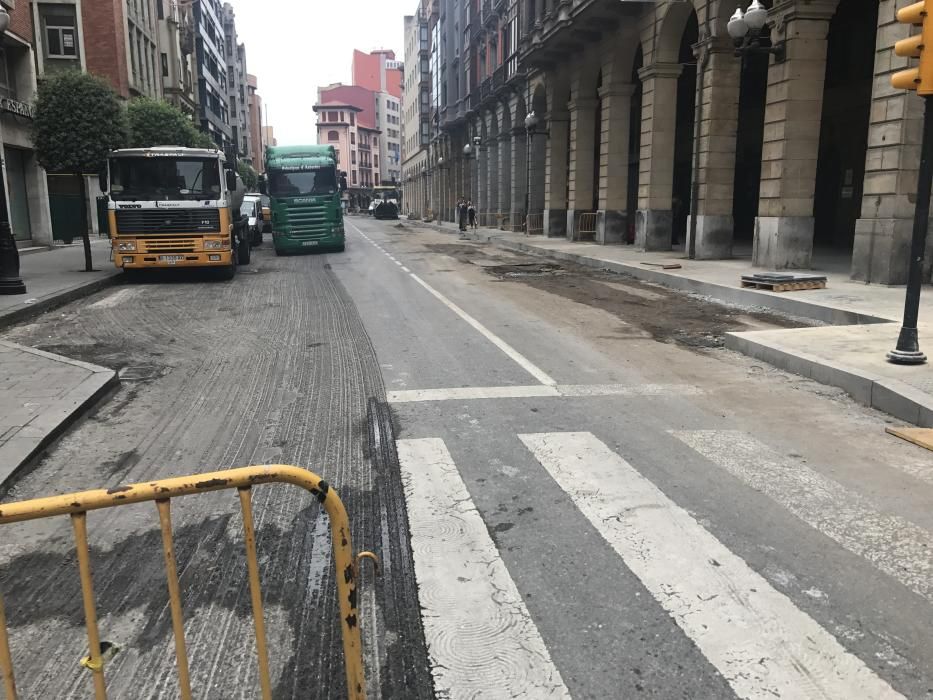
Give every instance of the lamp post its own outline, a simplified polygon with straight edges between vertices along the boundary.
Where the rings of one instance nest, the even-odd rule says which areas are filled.
[[[465,159],[466,169],[467,192],[466,193],[467,199],[472,200],[472,169],[470,161],[474,150],[472,143],[468,142],[464,146],[462,150]]]
[[[423,163],[421,172],[422,178],[422,182],[423,200],[422,204],[423,214],[422,219],[427,221],[430,208],[428,196],[429,189],[428,184],[428,173],[427,164]]]
[[[24,283],[19,274],[20,268],[20,263],[18,251],[11,229],[6,192],[5,169],[0,159],[0,294],[6,295],[25,294],[27,290]],[[4,35],[10,23],[10,17],[5,8],[0,7],[0,38]]]
[[[743,56],[747,54],[769,54],[774,56],[776,64],[786,61],[786,43],[782,41],[772,45],[769,38],[762,36],[762,32],[769,20],[768,11],[759,0],[753,0],[744,12],[738,7],[727,24],[727,30],[734,43],[736,56]]]

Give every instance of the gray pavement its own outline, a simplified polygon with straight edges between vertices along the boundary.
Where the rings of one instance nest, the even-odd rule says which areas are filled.
[[[8,481],[71,423],[117,383],[117,375],[113,370],[0,340],[0,492]]]
[[[603,269],[747,308],[768,309],[805,318],[831,326],[818,330],[750,331],[728,335],[728,347],[778,367],[847,391],[852,397],[866,405],[886,411],[900,420],[923,427],[933,427],[933,364],[893,367],[885,356],[896,345],[904,303],[904,288],[869,285],[851,280],[847,272],[833,265],[827,269],[816,265],[814,271],[828,276],[827,289],[781,293],[740,287],[740,276],[760,271],[752,267],[750,259],[718,260],[687,260],[681,252],[660,253],[639,251],[630,246],[607,246],[481,228],[470,232],[471,237],[509,251],[517,251],[598,269]],[[929,286],[923,289],[920,310],[921,348],[933,341],[933,305]],[[452,224],[411,224],[451,233],[457,231]],[[681,264],[681,269],[664,270],[658,266],[667,263]]]
[[[83,247],[81,242],[20,256],[20,274],[27,288],[26,295],[0,295],[0,328],[17,323],[101,289],[119,280],[120,271],[110,263],[110,241],[106,239],[92,239],[92,255],[95,271],[89,273],[84,271],[85,264]]]
[[[107,291],[5,333],[7,339],[121,370],[122,386],[94,416],[71,431],[10,492],[9,500],[256,462],[290,462],[322,471],[348,504],[355,547],[377,550],[387,566],[381,578],[364,582],[362,623],[374,696],[422,698],[428,668],[437,697],[737,697],[922,698],[933,688],[933,565],[933,467],[928,452],[883,433],[891,419],[817,382],[777,370],[725,347],[726,334],[778,330],[803,324],[798,320],[714,304],[658,286],[569,265],[542,267],[538,258],[452,240],[451,235],[352,217],[346,254],[277,258],[261,250],[254,268],[227,285],[183,278]],[[254,495],[270,632],[276,697],[339,697],[341,673],[324,521],[314,502],[284,489],[264,488]],[[231,496],[207,495],[176,505],[176,543],[197,697],[255,697],[256,678],[238,521]],[[68,520],[8,526],[0,540],[0,584],[7,606],[19,683],[29,697],[85,697],[90,679],[75,663],[85,645]],[[107,670],[114,696],[157,698],[177,696],[154,508],[128,507],[89,516],[102,634],[123,648]],[[377,459],[367,403],[389,404],[398,440],[398,461]]]

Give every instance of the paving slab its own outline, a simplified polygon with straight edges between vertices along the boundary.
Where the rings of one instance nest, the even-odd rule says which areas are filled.
[[[118,382],[117,374],[113,370],[5,341],[0,341],[0,491],[25,466],[67,427],[89,409]]]
[[[110,263],[110,242],[105,239],[92,240],[93,272],[85,272],[84,253],[81,243],[58,247],[20,256],[20,275],[28,288],[25,295],[0,295],[0,329],[18,323],[92,293],[121,280],[121,272]]]

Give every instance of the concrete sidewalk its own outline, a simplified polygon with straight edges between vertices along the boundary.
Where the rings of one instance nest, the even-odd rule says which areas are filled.
[[[118,382],[117,373],[112,370],[0,340],[0,491],[4,488],[12,477],[75,420]]]
[[[0,489],[4,488],[14,474],[28,463],[118,382],[116,373],[108,369],[0,340]],[[20,273],[27,287],[26,295],[0,295],[0,329],[19,323],[99,290],[119,280],[119,272],[109,261],[110,245],[108,240],[92,240],[92,253],[95,272],[84,272],[84,252],[81,243],[20,255]]]
[[[682,252],[645,253],[626,245],[602,245],[481,228],[469,232],[470,237],[505,249],[617,272],[672,288],[707,296],[726,303],[772,310],[829,324],[825,327],[727,334],[726,346],[781,368],[845,390],[858,401],[886,412],[899,419],[923,427],[933,427],[933,363],[911,367],[892,365],[884,357],[896,344],[903,311],[905,288],[863,284],[850,280],[848,270],[816,260],[813,271],[827,276],[827,289],[778,293],[740,287],[741,275],[762,271],[752,267],[750,258],[708,261],[687,259]],[[933,288],[926,286],[921,297],[919,330],[922,348],[933,356]],[[410,225],[425,226],[449,233],[458,233],[456,225],[410,221]],[[679,263],[682,268],[667,271],[658,266],[664,263]]]
[[[110,241],[106,239],[92,239],[92,253],[94,272],[84,272],[84,251],[80,241],[72,245],[58,247],[20,256],[20,275],[27,286],[27,295],[0,295],[0,328],[9,326],[94,292],[119,280],[120,271],[110,262]]]

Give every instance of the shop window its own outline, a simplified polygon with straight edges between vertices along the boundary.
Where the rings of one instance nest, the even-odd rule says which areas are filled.
[[[328,141],[338,141],[339,139],[339,135],[338,131],[334,130],[332,130],[328,132]]]

